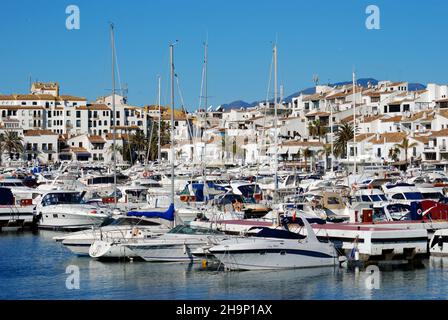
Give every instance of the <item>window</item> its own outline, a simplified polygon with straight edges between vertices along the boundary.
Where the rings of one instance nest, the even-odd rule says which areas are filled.
[[[381,148],[377,148],[377,156],[380,157],[381,157]]]
[[[81,118],[81,112],[80,111],[76,111],[76,118]]]
[[[403,104],[403,112],[410,111],[410,105],[409,104],[405,104],[404,106]]]
[[[395,193],[392,197],[392,199],[399,200],[404,200],[404,195],[400,193],[396,194]]]
[[[400,105],[390,105],[389,108],[389,113],[394,113],[392,112],[396,113],[400,112]]]
[[[79,147],[82,148],[83,146],[82,142],[79,142]]]

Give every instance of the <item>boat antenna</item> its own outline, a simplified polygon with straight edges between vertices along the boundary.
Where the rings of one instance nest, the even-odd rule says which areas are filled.
[[[357,158],[356,145],[356,80],[355,72],[354,70],[352,75],[353,79],[353,122],[354,120],[353,128],[353,132],[354,138],[353,136],[354,146],[354,167],[353,174],[356,175],[357,173],[357,161],[356,156]]]
[[[114,162],[113,160],[114,182],[114,207],[116,210],[117,204],[117,179],[116,170],[117,166],[116,153],[116,123],[115,90],[115,49],[114,28],[114,24],[110,23],[111,42],[112,56],[112,102],[113,124],[113,154]]]
[[[274,131],[274,137],[275,153],[275,177],[274,184],[275,182],[274,198],[274,202],[275,204],[277,200],[278,186],[278,135],[277,131],[278,121],[277,107],[278,100],[277,102],[278,96],[277,98],[278,93],[277,92],[278,80],[277,73],[278,69],[277,62],[277,44],[276,42],[273,49],[274,57]]]
[[[171,159],[171,203],[174,207],[175,190],[174,189],[174,163],[175,159],[174,144],[174,45],[178,43],[177,39],[176,41],[169,46],[170,50],[170,66],[171,88],[171,131]],[[174,225],[176,224],[176,220],[174,218]]]

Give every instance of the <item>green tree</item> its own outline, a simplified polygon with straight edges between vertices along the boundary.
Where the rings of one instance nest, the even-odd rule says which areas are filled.
[[[159,149],[158,140],[159,142],[158,133],[158,122],[154,121],[151,129],[152,133],[150,133],[150,138],[151,140],[149,144],[149,161],[153,161],[157,160],[158,156],[158,147]],[[169,123],[165,121],[161,121],[160,140],[160,147],[169,143],[171,139],[170,134],[170,127]]]
[[[117,144],[111,144],[108,149],[107,152],[107,153],[112,154],[112,159],[113,161],[114,146],[117,154],[118,152],[123,158],[123,154],[124,150],[123,147]]]
[[[401,150],[397,147],[396,146],[390,149],[389,148],[389,153],[388,155],[391,160],[392,158],[392,161],[397,162],[399,158],[399,154],[401,153]]]
[[[137,159],[141,159],[142,154],[145,154],[145,152],[148,148],[148,140],[149,140],[145,135],[143,131],[139,129],[134,134],[130,134],[129,137],[129,148],[137,153]]]
[[[405,154],[405,158],[406,166],[408,163],[408,149],[412,148],[418,145],[416,144],[418,143],[410,143],[409,139],[406,137],[404,137],[402,142],[399,144],[397,144],[394,146],[400,149],[404,150]]]
[[[307,172],[308,170],[308,158],[311,158],[314,154],[314,152],[308,148],[307,147],[304,151],[303,149],[303,155],[305,162],[305,168]]]
[[[308,128],[310,136],[314,137],[313,138],[317,137],[319,140],[320,141],[323,136],[324,138],[327,133],[327,128],[319,119],[311,122],[310,123]]]
[[[336,157],[346,157],[347,155],[347,143],[353,139],[354,137],[354,128],[351,124],[347,123],[343,123],[338,129],[337,133],[336,134],[336,139],[334,145],[334,153]]]
[[[7,131],[3,134],[2,143],[2,149],[6,150],[9,154],[10,159],[12,159],[14,153],[23,153],[24,149],[23,144],[23,138],[19,136],[16,132],[8,131]]]

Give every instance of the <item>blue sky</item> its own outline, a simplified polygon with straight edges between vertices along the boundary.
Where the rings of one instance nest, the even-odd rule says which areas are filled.
[[[46,0],[34,1],[17,0],[2,2],[0,13],[0,93],[23,93],[28,91],[29,75],[35,80],[60,82],[62,93],[83,96],[92,101],[98,96],[107,94],[111,87],[109,22],[113,21],[116,27],[116,45],[121,82],[129,85],[129,103],[140,105],[156,103],[157,75],[162,75],[162,102],[168,102],[169,51],[168,44],[175,40],[180,40],[175,50],[176,66],[185,103],[191,111],[197,108],[200,89],[203,54],[202,44],[208,33],[209,49],[209,103],[215,105],[240,99],[250,102],[265,98],[272,54],[272,41],[278,38],[279,61],[279,82],[284,85],[285,95],[312,86],[312,74],[318,74],[321,82],[334,82],[350,80],[352,69],[356,68],[358,76],[426,83],[431,82],[448,83],[448,44],[446,37],[448,22],[446,15],[448,4],[444,1],[402,1],[324,0],[320,1],[278,0],[171,0],[131,0],[125,1],[85,0]],[[65,27],[65,8],[72,3],[80,7],[81,29],[69,31]],[[365,28],[366,7],[372,3],[381,9],[381,30],[369,30]]]

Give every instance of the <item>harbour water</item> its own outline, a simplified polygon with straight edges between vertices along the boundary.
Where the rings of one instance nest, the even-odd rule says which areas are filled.
[[[367,274],[363,271],[355,272],[338,267],[276,271],[244,272],[230,272],[202,269],[200,264],[191,265],[141,262],[102,262],[75,256],[51,238],[59,233],[48,231],[40,231],[35,234],[28,232],[0,233],[0,299],[142,299],[146,300],[201,299],[299,300],[308,299],[403,299],[407,300],[444,299],[448,298],[448,258],[432,258],[424,262],[424,267],[410,270],[381,271],[374,289],[366,285]],[[79,267],[80,283],[79,289],[67,290],[66,283],[67,278],[66,269],[69,265]]]

